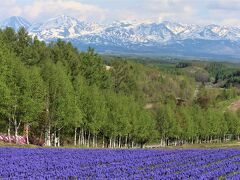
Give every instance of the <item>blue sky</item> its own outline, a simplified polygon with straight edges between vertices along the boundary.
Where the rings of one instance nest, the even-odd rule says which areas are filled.
[[[0,5],[0,21],[10,16],[22,16],[32,22],[42,22],[50,18],[63,14],[75,17],[81,20],[100,22],[102,23],[109,22],[116,20],[141,21],[162,21],[167,20],[176,22],[196,24],[217,24],[231,26],[240,26],[240,0],[1,0]]]

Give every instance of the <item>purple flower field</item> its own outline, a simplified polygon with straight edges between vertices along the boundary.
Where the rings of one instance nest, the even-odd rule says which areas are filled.
[[[222,149],[200,150],[114,150],[101,149],[97,150],[85,149],[67,149],[25,148],[0,148],[0,179],[219,179],[240,179],[240,149]]]

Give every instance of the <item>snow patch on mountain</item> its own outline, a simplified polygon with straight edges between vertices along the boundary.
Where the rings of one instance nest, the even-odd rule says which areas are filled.
[[[11,17],[5,20],[1,23],[0,24],[0,28],[12,27],[13,29],[17,31],[18,30],[20,29],[18,28],[25,27],[23,28],[28,29],[31,25],[32,24],[28,22],[28,21],[21,17],[17,16],[12,16],[14,17]]]
[[[115,21],[109,24],[102,25],[102,24],[84,22],[72,17],[63,15],[50,19],[43,23],[39,24],[35,24],[31,25],[28,21],[20,17],[12,17],[7,19],[1,23],[1,28],[8,27],[6,26],[13,27],[16,31],[21,27],[25,27],[29,31],[31,35],[37,35],[41,40],[58,39],[70,39],[74,38],[87,39],[89,38],[89,41],[93,41],[94,39],[98,41],[107,41],[121,43],[127,42],[138,43],[163,43],[181,40],[192,39],[215,40],[223,40],[240,41],[240,28],[234,27],[230,27],[215,25],[209,25],[205,26],[193,25],[184,24],[166,21],[160,22],[152,22],[144,23],[125,21]]]
[[[21,27],[25,27],[29,32],[29,34],[47,42],[58,39],[63,39],[67,41],[71,41],[76,47],[91,46],[97,47],[103,51],[109,51],[118,50],[123,51],[127,50],[137,52],[144,52],[142,51],[153,52],[166,51],[167,53],[172,52],[180,52],[178,53],[195,51],[199,54],[203,53],[218,54],[222,52],[229,54],[234,52],[238,57],[240,48],[240,27],[230,27],[215,25],[214,24],[203,26],[191,24],[185,24],[167,21],[159,22],[141,22],[119,21],[115,21],[109,24],[102,24],[85,22],[69,16],[61,15],[38,24],[34,23],[32,25],[27,21],[20,17],[12,17],[0,23],[0,28],[13,27],[16,31]]]

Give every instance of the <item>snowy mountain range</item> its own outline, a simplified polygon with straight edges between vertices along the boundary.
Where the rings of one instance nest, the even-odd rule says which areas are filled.
[[[84,50],[89,46],[94,47],[98,52],[117,53],[124,53],[148,55],[161,55],[182,56],[186,56],[202,58],[206,58],[240,60],[240,27],[231,27],[215,25],[200,26],[200,25],[185,24],[169,22],[168,21],[143,23],[122,21],[116,21],[109,24],[101,24],[85,22],[69,16],[62,15],[55,18],[52,18],[43,23],[36,24],[36,23],[31,24],[28,21],[21,17],[11,17],[0,23],[0,28],[12,27],[16,30],[23,26],[28,30],[30,35],[37,36],[41,40],[48,42],[53,41],[60,38],[73,43],[77,47]]]

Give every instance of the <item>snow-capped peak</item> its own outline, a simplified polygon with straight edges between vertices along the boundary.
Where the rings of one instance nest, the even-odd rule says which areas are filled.
[[[36,35],[41,39],[51,39],[62,38],[60,39],[69,38],[76,38],[83,35],[95,32],[99,32],[96,30],[99,29],[100,25],[91,23],[87,23],[83,21],[79,21],[78,19],[68,16],[64,15],[61,15],[54,18],[52,18],[41,24],[35,25],[30,29],[30,33],[34,35]]]
[[[188,27],[178,23],[174,23],[167,21],[163,21],[162,23],[171,31],[176,35],[181,33],[185,31],[187,28],[188,30]]]
[[[183,47],[189,47],[187,50],[188,53],[193,51],[192,47],[196,47],[193,49],[198,49],[199,44],[202,44],[204,48],[209,46],[213,46],[213,50],[207,49],[211,53],[219,54],[220,53],[215,51],[239,52],[240,42],[240,27],[230,27],[217,25],[213,24],[204,26],[205,25],[186,24],[167,21],[160,22],[116,21],[108,24],[88,23],[90,22],[81,21],[76,18],[64,15],[61,15],[54,18],[52,18],[42,23],[30,25],[27,21],[20,17],[12,17],[6,20],[1,24],[1,28],[8,26],[13,27],[16,31],[19,27],[23,26],[28,29],[29,33],[33,36],[38,36],[39,39],[49,42],[58,38],[73,42],[77,46],[84,44],[87,46],[109,47],[108,51],[114,49],[129,49],[133,48],[135,50],[150,47],[150,51],[155,48],[153,47],[162,48],[166,46],[177,47],[177,51]],[[220,40],[223,44],[219,44]],[[221,45],[223,49],[218,47]],[[213,44],[209,44],[210,41]],[[224,43],[230,43],[227,45]],[[231,50],[235,48],[236,50]]]
[[[1,24],[0,22],[0,27],[2,28],[11,27],[15,30],[17,31],[18,30],[20,29],[18,28],[25,27],[23,28],[28,29],[31,25],[32,24],[28,22],[28,21],[21,17],[17,16],[13,16],[9,18],[4,20]]]
[[[223,40],[240,41],[240,28],[235,27],[235,28],[217,25],[213,24],[205,26],[193,25],[179,23],[167,21],[159,22],[144,22],[142,23],[134,21],[115,21],[109,24],[102,25],[95,23],[88,23],[66,15],[61,15],[54,18],[49,19],[43,23],[37,24],[32,25],[24,19],[20,17],[12,17],[6,20],[1,24],[1,28],[9,26],[17,30],[22,26],[26,28],[33,35],[37,35],[40,39],[44,40],[57,39],[55,38],[68,39],[78,38],[80,37],[88,42],[89,39],[93,40],[94,39],[101,39],[101,41],[107,41],[111,38],[111,41],[116,43],[120,41],[125,42],[131,42],[135,43],[148,42],[160,43],[165,42],[176,40],[196,39],[211,40]]]

